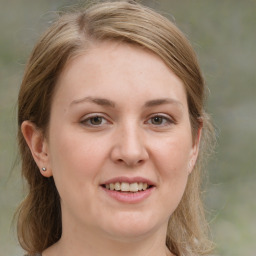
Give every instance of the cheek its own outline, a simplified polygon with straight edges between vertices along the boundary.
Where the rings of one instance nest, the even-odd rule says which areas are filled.
[[[66,171],[77,171],[81,170],[90,172],[90,169],[93,169],[93,165],[100,163],[95,158],[103,153],[103,149],[104,150],[100,144],[91,140],[88,136],[85,136],[82,132],[77,134],[75,132],[61,131],[61,133],[56,133],[51,139],[50,152],[50,156],[51,162],[55,168],[55,169],[59,169],[60,166],[64,169],[69,169]]]
[[[181,198],[184,192],[187,183],[188,173],[188,163],[189,163],[192,146],[192,141],[190,136],[185,133],[180,136],[171,136],[162,141],[163,142],[154,143],[154,153],[151,154],[154,156],[154,163],[159,173],[159,183],[164,187],[163,194],[163,198],[170,202],[171,206],[177,205]]]
[[[187,173],[187,169],[192,147],[190,137],[186,136],[181,137],[175,136],[168,138],[158,143],[154,143],[154,154],[156,158],[155,163],[159,165],[159,169],[162,170],[163,174],[167,176],[178,176]]]
[[[102,165],[104,161],[104,148],[100,147],[100,143],[91,143],[91,139],[87,138],[81,133],[76,136],[74,132],[72,133],[62,131],[51,138],[50,151],[50,162],[54,177],[56,185],[61,195],[61,191],[69,189],[75,192],[82,193],[85,187],[90,191],[90,185],[96,183],[96,179],[95,178]]]
[[[173,213],[178,205],[184,193],[187,184],[188,174],[188,167],[190,148],[190,143],[186,143],[186,140],[182,143],[178,140],[175,139],[167,141],[162,150],[158,150],[158,161],[156,161],[158,164],[158,168],[160,175],[160,180],[159,184],[162,186],[161,195],[162,200],[161,203],[162,207],[168,209],[167,213],[169,217]]]

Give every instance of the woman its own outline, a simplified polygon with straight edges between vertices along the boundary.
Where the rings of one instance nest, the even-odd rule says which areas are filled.
[[[28,182],[29,192],[19,209],[18,228],[18,236],[21,245],[29,255],[73,255],[148,255],[209,255],[212,248],[207,238],[207,227],[200,198],[200,181],[202,160],[212,133],[211,127],[203,108],[205,85],[193,50],[185,37],[170,21],[151,10],[133,2],[120,1],[98,4],[82,10],[63,15],[49,28],[36,45],[27,66],[19,95],[19,110],[18,114],[20,151],[22,159],[22,173]]]

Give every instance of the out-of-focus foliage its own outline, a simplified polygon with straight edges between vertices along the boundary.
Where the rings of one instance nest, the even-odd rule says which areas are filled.
[[[209,184],[205,193],[207,207],[210,211],[210,217],[213,238],[217,244],[220,255],[231,256],[256,256],[256,195],[255,191],[256,175],[256,52],[256,2],[252,0],[239,1],[235,0],[185,0],[179,1],[169,0],[143,1],[143,3],[159,11],[177,24],[190,40],[196,51],[209,88],[209,98],[207,108],[211,114],[217,127],[218,143],[215,156],[211,160],[209,167]],[[23,195],[18,164],[13,168],[17,153],[16,136],[16,99],[25,64],[34,43],[42,31],[55,16],[55,11],[66,6],[82,3],[84,1],[44,0],[0,0],[0,137],[0,256],[7,255],[11,256],[23,254],[18,245],[11,223],[13,213]]]

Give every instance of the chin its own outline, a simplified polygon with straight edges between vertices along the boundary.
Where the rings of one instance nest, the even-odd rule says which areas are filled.
[[[155,232],[163,227],[167,227],[168,221],[164,222],[164,223],[159,220],[154,219],[153,216],[147,216],[147,214],[139,213],[122,213],[124,214],[119,214],[119,216],[114,218],[112,222],[108,222],[108,227],[106,227],[107,232],[110,236],[119,240],[124,240],[122,241],[131,240],[138,240]]]

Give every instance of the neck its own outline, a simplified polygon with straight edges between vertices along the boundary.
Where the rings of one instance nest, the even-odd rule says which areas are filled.
[[[155,233],[145,235],[136,237],[119,239],[104,234],[86,229],[86,231],[72,230],[72,232],[68,232],[63,228],[63,233],[61,239],[55,244],[43,252],[43,256],[54,256],[58,255],[67,256],[121,256],[153,256],[157,255],[162,256],[172,256],[172,255],[165,245],[166,230],[160,230]]]

